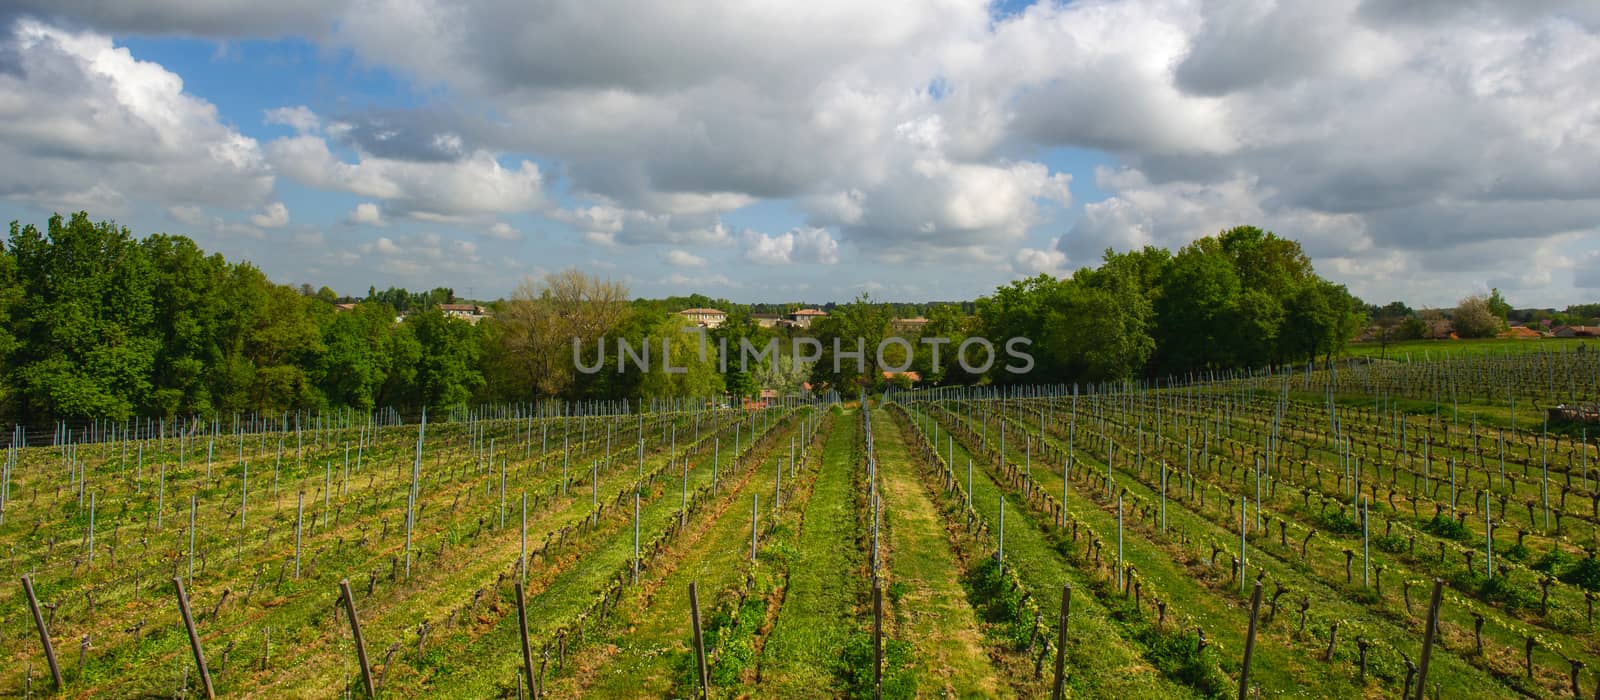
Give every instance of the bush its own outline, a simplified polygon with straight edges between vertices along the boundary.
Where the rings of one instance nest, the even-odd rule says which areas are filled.
[[[1031,636],[1033,620],[1024,608],[1022,592],[1011,587],[1009,580],[1003,575],[995,560],[991,556],[975,567],[963,578],[972,600],[976,602],[980,616],[986,621],[997,625],[997,631],[1004,641],[1019,649],[1026,645]]]
[[[1568,569],[1559,575],[1559,579],[1565,583],[1580,586],[1589,591],[1600,591],[1600,563],[1593,555],[1577,561]]]
[[[1396,535],[1382,535],[1371,539],[1373,546],[1382,551],[1397,554],[1406,552],[1408,549],[1408,542],[1406,539]]]
[[[847,696],[854,698],[874,698],[874,664],[873,638],[869,632],[857,631],[851,635],[842,653],[836,673],[845,683]],[[882,698],[914,698],[916,694],[916,678],[912,666],[912,645],[906,640],[884,638],[884,664],[882,682]]]
[[[1471,533],[1456,520],[1447,515],[1440,513],[1422,525],[1423,530],[1437,536],[1459,541],[1466,541],[1473,538]]]
[[[1313,516],[1313,520],[1316,524],[1319,530],[1336,534],[1359,534],[1361,530],[1360,524],[1341,508],[1337,511],[1318,513]]]
[[[1525,562],[1531,554],[1531,550],[1526,545],[1519,543],[1506,550],[1504,553],[1498,554],[1509,560],[1519,562]]]
[[[1195,689],[1201,696],[1213,698],[1231,698],[1235,690],[1232,679],[1221,670],[1215,658],[1214,648],[1210,647],[1203,651],[1198,651],[1198,637],[1191,632],[1175,633],[1165,633],[1148,627],[1142,641],[1149,647],[1149,657],[1153,665],[1164,674]]]
[[[1554,576],[1558,576],[1565,572],[1573,565],[1574,561],[1571,556],[1556,548],[1552,548],[1550,552],[1546,553],[1531,565],[1532,569]]]

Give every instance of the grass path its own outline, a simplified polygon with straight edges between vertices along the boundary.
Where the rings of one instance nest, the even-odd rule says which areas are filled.
[[[588,668],[576,678],[550,689],[558,697],[584,694],[602,697],[650,696],[663,698],[672,694],[678,671],[674,664],[692,649],[688,644],[689,600],[687,586],[693,580],[701,591],[703,615],[708,614],[718,593],[738,586],[742,563],[749,557],[752,498],[760,499],[762,521],[770,517],[775,488],[774,469],[788,466],[789,450],[779,445],[757,469],[747,472],[731,492],[725,492],[713,517],[702,520],[694,535],[675,543],[664,566],[644,572],[645,586],[634,588],[618,605],[623,614],[612,626],[621,628]],[[784,487],[787,500],[793,492],[786,473]]]
[[[895,555],[892,561],[892,581],[907,587],[894,604],[902,637],[914,642],[916,670],[925,693],[946,697],[1000,697],[1006,689],[986,655],[979,622],[957,577],[961,569],[946,539],[943,520],[920,483],[899,427],[879,410],[872,416],[884,499],[884,516],[888,521],[889,544]]]
[[[855,468],[859,416],[849,411],[839,419],[824,448],[820,472],[804,514],[784,603],[760,662],[760,686],[754,692],[761,697],[808,698],[839,695],[835,674],[831,672],[851,631],[858,627],[857,605],[866,587],[864,556],[857,545],[858,536],[852,473]]]
[[[988,520],[992,532],[997,526],[1001,495],[1006,494],[1005,561],[1032,590],[1051,592],[1043,595],[1056,599],[1063,583],[1071,583],[1075,590],[1067,651],[1067,686],[1071,694],[1090,697],[1165,698],[1196,697],[1193,690],[1162,675],[1143,655],[1148,651],[1125,638],[1121,626],[1103,601],[1092,596],[1094,587],[1088,576],[1067,563],[1033,513],[1018,507],[1018,503],[968,451],[960,440],[954,442],[956,464],[964,466],[973,459],[972,488],[973,507]]]

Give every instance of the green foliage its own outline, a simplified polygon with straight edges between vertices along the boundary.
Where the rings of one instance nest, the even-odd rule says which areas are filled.
[[[1463,298],[1451,316],[1452,326],[1456,334],[1462,338],[1489,338],[1502,330],[1505,324],[1503,315],[1497,316],[1490,299],[1480,295]],[[1503,299],[1499,303],[1504,306]]]
[[[1408,548],[1408,543],[1406,539],[1396,535],[1382,535],[1371,538],[1371,543],[1373,547],[1385,552],[1398,554],[1406,552]]]
[[[397,324],[395,306],[370,299],[349,312],[335,312],[331,288],[315,292],[272,283],[257,267],[206,254],[187,237],[158,234],[139,240],[110,222],[94,223],[81,211],[68,219],[52,216],[44,230],[13,222],[0,264],[0,361],[5,413],[31,420],[227,415],[236,412],[276,413],[341,405],[364,410],[395,403],[462,405],[484,386],[480,365],[482,343],[472,326],[431,311]],[[454,298],[447,288],[416,295],[393,289],[373,296],[398,301],[400,308],[427,309]]]
[[[1427,532],[1442,537],[1459,541],[1470,541],[1475,539],[1471,532],[1455,519],[1445,514],[1441,513],[1424,522],[1420,528]]]
[[[1551,575],[1559,575],[1567,571],[1574,563],[1574,558],[1558,548],[1553,548],[1533,563],[1530,568]]]
[[[994,382],[1101,381],[1229,367],[1256,367],[1333,355],[1364,325],[1367,307],[1341,287],[1316,276],[1299,244],[1253,227],[1238,227],[1194,242],[1175,254],[1153,247],[1122,253],[1107,251],[1099,268],[1081,270],[1064,281],[1044,275],[1011,283],[977,302],[978,330],[996,343],[1015,336],[1034,339],[1035,371],[1022,377],[991,369],[990,378]]]
[[[1318,529],[1333,533],[1351,535],[1359,534],[1361,530],[1359,522],[1353,518],[1342,508],[1313,514],[1311,518],[1316,524]]]
[[[1558,575],[1559,579],[1565,583],[1579,586],[1590,591],[1600,591],[1600,563],[1593,555],[1576,561]]]
[[[973,601],[981,619],[991,624],[990,634],[1005,644],[1015,649],[1024,649],[1032,638],[1034,619],[1027,609],[1022,590],[1012,587],[1012,580],[1003,574],[996,560],[989,556],[963,576],[963,582],[969,593],[969,600]]]
[[[1165,674],[1194,689],[1203,697],[1216,698],[1229,698],[1234,690],[1232,681],[1220,667],[1213,648],[1199,649],[1199,637],[1191,632],[1162,632],[1151,627],[1139,636],[1149,649],[1148,656],[1154,666]]]
[[[874,386],[879,382],[880,374],[876,349],[889,332],[891,317],[887,308],[873,302],[868,294],[862,294],[854,302],[837,307],[829,315],[812,322],[811,330],[822,346],[822,357],[811,369],[811,381],[838,388],[846,395],[854,394],[857,388]],[[860,357],[854,356],[859,349]]]
[[[1504,553],[1498,554],[1509,560],[1519,562],[1525,562],[1531,555],[1531,551],[1525,544],[1519,543],[1507,549]]]
[[[845,684],[847,698],[874,698],[874,652],[872,635],[865,631],[855,631],[847,640],[836,671]],[[916,697],[917,678],[913,666],[913,648],[910,641],[885,637],[883,641],[883,653],[882,698],[901,699]]]

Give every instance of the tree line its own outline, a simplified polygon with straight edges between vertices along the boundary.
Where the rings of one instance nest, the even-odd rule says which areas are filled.
[[[865,296],[834,306],[808,329],[762,327],[753,316],[760,308],[697,295],[654,300],[629,298],[627,287],[571,269],[527,280],[477,324],[443,314],[438,305],[457,301],[451,290],[370,289],[359,301],[330,290],[273,283],[254,265],[206,253],[187,237],[165,234],[136,238],[128,229],[79,214],[51,217],[44,228],[13,222],[0,258],[0,414],[13,421],[271,413],[302,410],[444,407],[496,401],[747,396],[772,388],[783,394],[832,388],[846,392],[911,381],[907,375],[886,376],[873,350],[885,337],[905,336],[911,357],[894,344],[883,359],[891,366],[908,366],[926,383],[1103,381],[1221,368],[1305,361],[1336,354],[1364,323],[1368,309],[1344,289],[1317,276],[1297,243],[1248,226],[1186,245],[1175,254],[1158,248],[1106,253],[1100,265],[1060,279],[1044,275],[1013,282],[976,301],[891,306]],[[974,335],[995,341],[1026,336],[1037,366],[1027,375],[967,372],[952,360],[955,348]],[[771,365],[718,364],[716,348],[762,347],[779,340],[780,356]],[[676,311],[703,305],[725,310],[730,317],[716,329],[697,329]],[[616,340],[651,349],[650,371],[622,371]],[[796,336],[816,338],[824,349],[822,362],[802,363],[789,351]],[[833,339],[852,349],[857,337],[869,348],[863,363],[833,366]],[[921,337],[946,338],[939,364]],[[662,338],[670,339],[670,364],[682,372],[663,372]],[[894,322],[914,313],[928,320],[914,329]],[[712,352],[700,355],[702,336]]]

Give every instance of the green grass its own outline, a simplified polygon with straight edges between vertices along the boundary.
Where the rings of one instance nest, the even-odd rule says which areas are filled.
[[[864,624],[856,609],[866,587],[864,556],[857,543],[853,470],[856,466],[857,413],[848,413],[840,417],[824,449],[819,474],[806,508],[796,544],[783,604],[760,661],[761,684],[754,692],[764,697],[803,698],[838,695],[842,690],[834,670],[852,633]]]
[[[770,519],[775,483],[772,470],[788,462],[787,446],[777,445],[757,468],[745,471],[742,478],[725,486],[716,511],[693,529],[693,537],[673,547],[673,559],[643,571],[643,585],[631,587],[618,605],[618,618],[609,624],[603,647],[581,675],[552,690],[559,695],[591,694],[606,697],[634,695],[667,696],[673,692],[681,666],[692,658],[691,637],[686,634],[689,607],[688,584],[695,581],[701,592],[707,629],[717,627],[712,610],[719,610],[719,594],[730,597],[735,587],[743,584],[744,564],[749,558],[751,499],[758,498],[763,507],[762,520]],[[765,597],[753,596],[722,624],[738,626],[748,633],[765,615]],[[732,653],[718,665],[724,669],[734,669]],[[708,648],[717,649],[715,634],[709,634]],[[745,658],[737,660],[748,665],[753,649],[745,649]],[[770,570],[754,570],[751,576],[766,576]],[[784,483],[786,494],[793,492],[792,484]],[[727,687],[726,677],[714,687]],[[724,470],[732,460],[725,455]]]
[[[893,554],[891,565],[891,589],[904,585],[904,592],[895,596],[894,607],[898,620],[896,636],[916,642],[915,668],[928,697],[998,697],[1004,687],[984,650],[977,618],[967,600],[958,577],[960,567],[947,540],[942,517],[921,486],[899,427],[880,409],[872,413],[889,546]]]
[[[1572,351],[1585,344],[1590,352],[1600,350],[1600,339],[1563,338],[1514,339],[1486,338],[1482,339],[1435,340],[1414,340],[1391,343],[1385,348],[1379,343],[1373,342],[1348,344],[1345,352],[1346,356],[1374,358],[1383,357],[1390,360],[1404,361],[1409,353],[1411,362],[1422,362],[1425,358],[1438,359],[1450,356],[1519,354],[1533,352]]]
[[[1005,562],[1031,590],[1037,591],[1047,600],[1059,600],[1061,585],[1070,583],[1075,591],[1067,650],[1068,686],[1074,694],[1102,697],[1163,698],[1197,697],[1192,689],[1163,676],[1146,657],[1149,651],[1125,639],[1125,628],[1104,600],[1088,593],[1095,589],[1090,577],[1066,561],[1059,542],[1039,524],[1033,514],[1018,505],[1017,494],[1001,486],[959,439],[954,445],[958,476],[964,477],[968,459],[974,463],[971,493],[974,509],[981,513],[994,533],[997,529],[1001,495],[1008,494],[1005,524]]]

